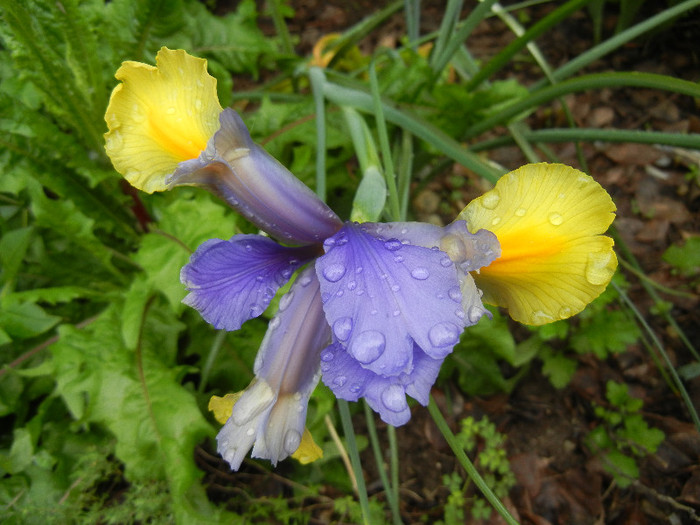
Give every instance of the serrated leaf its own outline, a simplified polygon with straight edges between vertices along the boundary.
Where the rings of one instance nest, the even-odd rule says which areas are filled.
[[[552,385],[557,389],[561,389],[568,385],[577,369],[577,361],[574,360],[553,351],[549,351],[540,355],[543,362],[542,373],[549,378]]]
[[[121,344],[120,329],[121,316],[117,307],[111,306],[93,324],[82,330],[66,326],[61,329],[61,340],[50,348],[56,365],[57,393],[68,402],[77,396],[84,398],[83,421],[105,426],[116,438],[115,454],[125,465],[127,478],[131,480],[167,479],[176,512],[195,518],[202,488],[196,483],[201,476],[194,463],[193,448],[204,437],[214,432],[198,408],[193,393],[182,387],[180,381],[183,370],[173,366],[178,333],[183,329],[168,309],[154,303],[147,312],[142,340],[136,355]]]
[[[664,260],[673,266],[685,277],[691,277],[700,273],[700,237],[689,237],[683,246],[671,245],[664,253],[662,257]]]

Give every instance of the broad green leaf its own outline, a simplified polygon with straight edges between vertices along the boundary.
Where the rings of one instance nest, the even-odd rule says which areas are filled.
[[[47,314],[41,307],[33,303],[27,302],[17,302],[11,295],[4,298],[0,306],[0,329],[14,339],[27,339],[41,334],[47,331],[56,325],[62,318]]]

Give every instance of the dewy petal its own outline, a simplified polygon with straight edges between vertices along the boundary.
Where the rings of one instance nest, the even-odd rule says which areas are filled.
[[[428,356],[414,344],[412,351],[413,370],[409,373],[403,373],[393,376],[385,376],[366,369],[346,351],[342,344],[336,342],[325,349],[321,354],[321,366],[323,381],[334,393],[338,398],[350,401],[356,401],[363,396],[374,411],[379,413],[383,421],[395,426],[404,425],[410,418],[410,413],[405,396],[409,395],[424,405],[428,404],[430,390],[436,379],[441,365],[444,359],[434,359]]]
[[[231,331],[239,329],[244,322],[262,314],[280,287],[287,282],[295,270],[310,260],[314,255],[314,247],[293,248],[281,246],[269,238],[257,235],[236,235],[229,240],[211,239],[200,245],[190,259],[189,263],[182,268],[180,278],[190,293],[183,299],[184,303],[198,310],[204,319],[216,328]]]
[[[340,232],[323,243],[326,253],[317,260],[316,268],[320,283],[326,316],[336,338],[362,366],[378,374],[393,375],[412,370],[414,341],[429,356],[438,359],[448,355],[458,341],[465,325],[465,313],[462,309],[460,285],[454,263],[441,250],[403,244],[396,239],[382,240],[367,232],[372,226],[346,224]]]
[[[169,185],[196,185],[206,187],[260,228],[281,241],[296,244],[318,243],[335,233],[343,225],[336,214],[305,185],[261,147],[253,142],[245,125],[238,114],[229,108],[220,114],[220,128],[209,143],[206,150],[198,159],[181,164],[168,180]]]
[[[230,417],[217,437],[219,453],[228,461],[233,469],[238,469],[247,452],[253,447],[252,457],[268,459],[274,464],[293,454],[301,445],[309,398],[319,379],[320,352],[330,341],[330,329],[326,323],[320,298],[319,283],[311,264],[300,273],[287,295],[280,302],[280,310],[271,321],[256,360],[255,369],[256,378],[236,403]]]
[[[508,308],[511,317],[525,324],[538,325],[569,317],[579,312],[605,289],[618,265],[611,238],[602,235],[614,219],[615,205],[603,188],[588,175],[564,165],[543,163],[527,165],[502,177],[494,189],[470,203],[460,215],[468,224],[470,231],[486,228],[495,233],[501,246],[502,256],[473,275],[477,285],[484,293],[484,301]]]
[[[222,109],[218,101],[216,90],[216,80],[207,74],[207,61],[188,55],[185,51],[162,48],[156,56],[156,67],[137,62],[128,61],[123,63],[115,75],[121,82],[113,90],[105,116],[109,130],[105,136],[107,152],[116,170],[123,175],[132,185],[149,193],[167,189],[165,177],[174,172],[180,162],[198,157],[219,127],[218,116]]]

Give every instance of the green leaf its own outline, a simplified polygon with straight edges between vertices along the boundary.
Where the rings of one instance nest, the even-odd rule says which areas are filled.
[[[41,334],[49,330],[57,324],[62,318],[47,314],[41,307],[33,303],[16,301],[12,295],[5,297],[0,305],[0,329],[14,339],[27,339]]]
[[[357,222],[376,222],[380,217],[385,205],[387,193],[386,183],[377,166],[370,166],[364,173],[354,198],[352,211],[350,220]]]
[[[639,470],[637,465],[635,459],[622,453],[618,450],[611,450],[602,456],[605,468],[615,479],[620,488],[625,488],[639,478]]]
[[[577,368],[578,362],[559,353],[550,350],[539,354],[543,362],[542,373],[549,378],[552,385],[557,389],[561,389],[568,385]]]
[[[2,282],[6,283],[15,277],[29,246],[34,230],[31,226],[10,231],[4,234],[0,240],[0,262],[2,266]]]
[[[180,516],[179,521],[205,521],[195,509],[206,502],[198,481],[201,476],[194,463],[193,447],[213,430],[200,412],[193,394],[179,383],[185,369],[173,367],[178,333],[184,328],[174,318],[172,312],[155,302],[145,314],[143,337],[135,354],[121,344],[119,308],[113,306],[107,309],[96,322],[82,330],[67,326],[61,327],[61,340],[50,348],[56,367],[57,391],[70,406],[75,407],[76,399],[82,398],[83,407],[72,413],[84,421],[95,423],[109,430],[116,439],[115,455],[125,464],[127,478],[131,480],[167,479],[176,513]]]
[[[666,262],[670,264],[682,275],[686,277],[692,277],[700,273],[700,237],[689,237],[683,246],[672,245],[664,253],[662,257]]]
[[[639,329],[633,320],[629,318],[625,312],[618,310],[613,311],[597,310],[591,309],[588,315],[584,313],[580,327],[571,337],[571,345],[578,353],[593,353],[601,359],[605,359],[609,352],[620,352],[625,350],[627,346],[636,342],[640,335]]]

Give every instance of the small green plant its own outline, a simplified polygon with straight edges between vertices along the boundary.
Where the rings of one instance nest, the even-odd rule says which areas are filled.
[[[663,260],[673,266],[675,271],[685,277],[696,278],[700,275],[700,237],[689,237],[683,246],[673,245],[666,250],[663,255]]]
[[[600,455],[605,469],[612,475],[616,483],[623,489],[639,478],[637,459],[655,453],[659,445],[665,437],[663,432],[657,428],[649,427],[640,414],[643,403],[640,399],[630,396],[627,385],[608,380],[606,387],[606,397],[611,407],[595,406],[595,415],[601,420],[601,424],[590,432],[586,438],[586,443],[593,452]]]
[[[485,416],[478,421],[470,416],[462,420],[460,432],[456,436],[458,441],[466,452],[471,455],[476,455],[475,463],[484,480],[499,499],[504,499],[515,484],[515,478],[506,455],[505,444],[506,436],[497,431],[495,425]],[[470,514],[475,519],[488,519],[491,514],[491,506],[480,496],[475,494],[469,498],[465,497],[470,484],[469,480],[465,481],[456,473],[443,476],[443,482],[450,492],[444,509],[444,524],[449,525],[465,522],[465,507],[469,505]]]

